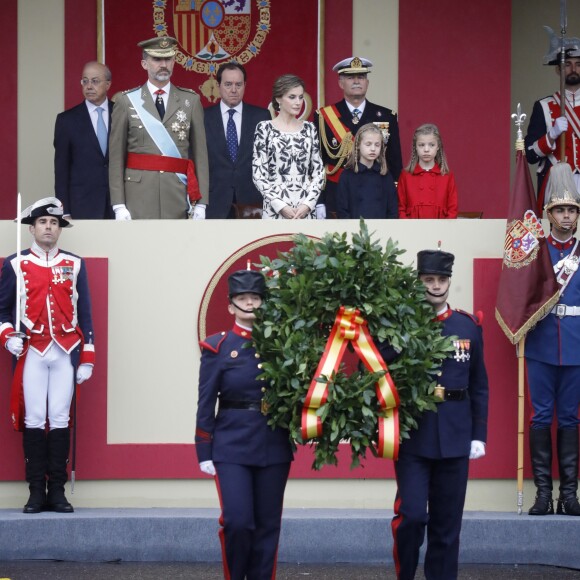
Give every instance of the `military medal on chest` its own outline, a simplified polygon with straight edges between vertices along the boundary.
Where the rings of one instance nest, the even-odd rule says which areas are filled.
[[[470,339],[460,339],[452,342],[455,348],[455,353],[453,358],[458,362],[465,362],[470,360]]]
[[[187,116],[185,112],[181,109],[176,112],[177,121],[172,123],[171,128],[173,132],[177,133],[178,140],[182,141],[186,139],[187,135],[187,130],[189,132],[190,124],[187,120]]]
[[[57,266],[52,268],[53,276],[52,283],[56,284],[65,283],[69,280],[73,280],[72,279],[73,268],[69,266]]]

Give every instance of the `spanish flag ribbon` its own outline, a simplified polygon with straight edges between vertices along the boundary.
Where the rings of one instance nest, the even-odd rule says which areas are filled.
[[[379,442],[378,453],[380,457],[397,459],[399,444],[399,426],[398,415],[399,397],[390,373],[369,332],[367,323],[357,309],[341,306],[338,312],[324,351],[306,397],[302,412],[302,438],[306,440],[318,437],[322,434],[322,422],[316,411],[326,402],[328,394],[328,381],[332,375],[338,371],[347,343],[351,342],[356,353],[368,370],[372,372],[387,371],[376,383],[377,398],[380,408],[385,411],[384,416],[379,418]]]

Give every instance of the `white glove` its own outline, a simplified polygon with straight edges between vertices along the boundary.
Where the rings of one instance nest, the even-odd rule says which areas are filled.
[[[553,125],[548,132],[548,136],[551,141],[555,141],[563,132],[567,131],[568,127],[568,121],[566,117],[558,117],[555,121]]]
[[[115,220],[120,221],[131,221],[131,215],[129,211],[124,204],[118,204],[113,206],[113,210],[115,214]]]
[[[205,219],[206,215],[206,206],[207,205],[198,203],[194,206],[192,215],[192,219],[196,220],[199,219]]]
[[[211,476],[215,476],[216,475],[216,471],[214,466],[213,461],[209,460],[201,462],[200,462],[199,466],[201,471]]]
[[[327,219],[326,218],[326,207],[324,204],[320,204],[315,206],[315,213],[316,219],[321,220]]]
[[[469,457],[469,459],[477,459],[483,457],[485,454],[485,443],[474,439],[471,443],[471,447]]]
[[[80,365],[77,369],[76,378],[76,384],[80,384],[91,378],[93,370],[93,365],[84,363]]]
[[[10,337],[7,341],[5,347],[11,354],[17,357],[21,355],[23,351],[23,339],[18,337]]]

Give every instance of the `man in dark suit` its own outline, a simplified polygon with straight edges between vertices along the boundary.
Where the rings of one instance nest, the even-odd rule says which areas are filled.
[[[75,219],[111,219],[113,215],[110,202],[108,171],[108,137],[110,125],[110,115],[113,103],[106,98],[111,84],[111,72],[106,65],[96,62],[89,62],[84,67],[81,80],[84,102],[58,115],[55,124],[54,146],[55,190],[57,198],[63,203],[65,216]]]
[[[235,218],[234,203],[241,210],[250,206],[262,207],[263,199],[253,184],[252,175],[252,157],[254,134],[257,123],[271,118],[269,110],[246,104],[243,100],[246,83],[246,72],[243,66],[235,62],[221,64],[216,75],[221,99],[220,103],[206,109],[204,118],[209,161],[210,183],[210,202],[206,212],[206,218]]]
[[[368,76],[373,63],[367,59],[356,57],[349,57],[336,64],[332,69],[340,75],[338,82],[345,98],[336,104],[323,107],[315,115],[315,124],[319,132],[322,157],[326,168],[327,178],[326,186],[319,202],[325,201],[328,217],[333,217],[336,210],[336,195],[338,180],[352,148],[353,141],[359,127],[369,123],[374,123],[382,130],[386,145],[386,155],[387,167],[395,182],[397,182],[402,168],[402,162],[397,115],[392,110],[372,103],[365,98],[369,84]]]
[[[459,310],[450,309],[447,302],[454,259],[452,254],[438,250],[423,250],[417,256],[418,274],[426,289],[426,299],[433,308],[435,318],[442,323],[442,336],[454,337],[455,352],[442,363],[438,376],[438,382],[434,395],[440,399],[437,412],[428,411],[419,419],[417,429],[409,433],[410,437],[402,442],[395,466],[397,487],[392,524],[394,561],[398,580],[412,580],[415,576],[426,527],[428,540],[424,566],[426,578],[436,580],[457,580],[458,568],[459,540],[468,478],[469,460],[484,456],[487,433],[488,399],[488,383],[483,354],[483,342],[480,318]]]

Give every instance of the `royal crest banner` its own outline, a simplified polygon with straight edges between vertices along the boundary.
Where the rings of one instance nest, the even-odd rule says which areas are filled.
[[[516,155],[516,168],[514,184],[511,194],[504,245],[503,262],[496,303],[496,318],[500,326],[512,344],[517,344],[534,325],[547,314],[558,299],[559,293],[550,258],[542,225],[532,209],[535,205],[535,197],[527,162],[522,150],[518,149]]]
[[[143,84],[147,79],[140,65],[141,53],[136,44],[144,39],[166,35],[175,37],[179,44],[172,80],[176,85],[191,88],[200,94],[204,106],[214,103],[220,98],[215,74],[222,63],[234,60],[244,65],[248,75],[245,101],[265,107],[270,103],[272,84],[277,77],[286,73],[293,73],[304,79],[307,93],[317,95],[318,52],[317,48],[318,14],[317,2],[306,0],[274,3],[270,0],[126,0],[119,2],[104,0],[104,44],[105,60],[113,72],[115,89],[124,90]]]

